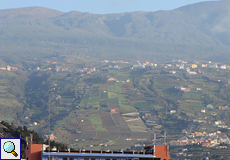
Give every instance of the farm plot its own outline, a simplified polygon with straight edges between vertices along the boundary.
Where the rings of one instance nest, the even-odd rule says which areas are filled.
[[[100,100],[99,103],[101,105],[107,105],[108,103],[108,99],[102,99],[104,100]]]
[[[107,91],[100,91],[100,99],[107,99],[108,98],[108,94]]]
[[[88,97],[83,97],[80,103],[80,107],[86,107],[88,101]]]
[[[90,96],[99,96],[99,90],[97,89],[91,89],[89,93]]]
[[[100,84],[93,84],[92,89],[95,89],[96,90],[100,88]]]
[[[97,107],[99,103],[99,93],[97,89],[93,89],[95,90],[90,90],[89,95],[90,95],[89,99],[87,103],[89,103],[86,105],[90,106]]]
[[[110,82],[106,83],[100,84],[100,90],[108,90],[108,86],[109,87],[114,85],[114,82]]]
[[[0,86],[0,94],[5,94],[7,91],[8,87],[6,86]]]
[[[122,112],[126,112],[135,111],[135,108],[127,104],[126,99],[123,94],[123,83],[118,82],[120,83],[115,83],[114,86],[110,86],[108,89],[109,92],[112,92],[108,94],[110,94],[110,96],[111,96],[115,94],[116,94],[118,98],[118,102],[115,103],[113,102],[115,102],[115,99],[113,98],[114,100],[110,100],[109,104],[110,103],[111,104],[113,103],[115,104],[118,103],[120,107],[122,110]],[[114,94],[111,94],[112,93]]]
[[[90,106],[97,107],[99,103],[99,96],[93,96],[91,97],[90,95],[87,105]]]
[[[135,108],[140,109],[152,109],[151,105],[147,102],[145,101],[137,101],[139,102],[135,103],[134,107],[135,105]]]
[[[117,94],[122,93],[122,89],[123,83],[119,83],[121,82],[117,83],[118,82],[115,83],[113,84],[115,85],[108,87],[108,91],[112,92],[117,93]]]
[[[150,139],[151,135],[151,133],[147,132],[133,132],[131,138],[132,139],[140,141],[142,140],[146,140]]]
[[[89,117],[90,122],[93,124],[97,132],[98,131],[108,131],[104,128],[101,117],[98,115],[93,115]]]
[[[205,108],[204,104],[200,103],[197,103],[184,101],[180,103],[179,108],[182,109],[185,113],[191,117],[195,117],[193,118],[197,117],[195,115],[195,113],[199,113],[201,109],[204,109]]]
[[[111,117],[113,120],[115,124],[118,128],[120,131],[121,135],[126,136],[126,139],[131,133],[131,131],[127,125],[127,124],[123,118],[119,113],[111,113]]]
[[[107,135],[104,134],[105,132],[104,133],[98,132],[98,134],[102,135],[103,133],[104,137],[103,138],[104,138],[106,137],[104,136],[108,136],[106,138],[111,140],[113,141],[109,142],[114,145],[116,145],[118,140],[122,137],[121,134],[122,132],[123,134],[123,131],[122,126],[115,125],[115,124],[112,118],[110,113],[108,112],[100,112],[102,121],[105,128],[109,131],[109,135]],[[128,134],[130,133],[128,129],[128,133]],[[124,133],[126,136],[126,131]],[[128,128],[127,126],[126,128],[127,130]]]
[[[9,98],[0,98],[0,105],[11,107],[16,107],[16,106],[20,107],[23,105],[21,103],[14,99],[9,99],[11,98],[7,99]]]
[[[132,132],[147,132],[147,128],[143,122],[140,118],[136,118],[132,120],[127,122],[128,127],[129,127]]]
[[[122,109],[122,112],[127,112],[125,113],[129,112],[132,112],[137,110],[133,107],[127,104],[125,97],[121,96],[120,96],[118,100],[119,100],[119,104],[121,109]]]
[[[110,98],[108,101],[109,104],[118,104],[118,98]]]
[[[108,141],[106,140],[110,139],[110,140],[114,138],[114,135],[111,135],[111,132],[109,132],[97,131],[97,139]],[[102,141],[101,140],[101,142],[102,142]]]
[[[106,84],[100,84],[100,90],[108,90],[109,84],[105,83]]]
[[[123,74],[118,74],[117,76],[116,74],[116,79],[120,81],[125,81],[130,78],[129,75]]]
[[[137,112],[131,112],[133,113],[122,114],[122,116],[125,121],[126,122],[133,121],[139,119],[139,113]]]
[[[111,116],[115,124],[116,125],[120,125],[125,124],[125,122],[122,116],[118,113],[112,113]]]
[[[78,117],[79,122],[79,126],[78,124],[79,129],[81,129],[81,133],[80,137],[77,137],[77,138],[86,139],[84,140],[86,141],[82,142],[82,146],[86,146],[87,141],[91,138],[96,136],[96,133],[97,129],[93,123],[91,122],[90,118],[88,118],[82,114],[85,112],[81,112],[81,116]],[[76,137],[76,135],[77,134],[72,134],[75,135],[75,139]],[[82,121],[83,119],[83,123]],[[80,144],[79,145],[80,147]]]
[[[103,121],[103,124],[105,127],[110,126],[115,126],[115,124],[112,118],[111,117],[110,113],[108,112],[100,112],[102,123]]]
[[[117,94],[113,92],[108,92],[108,97],[111,98],[117,98]]]
[[[109,104],[109,109],[119,109],[121,107],[117,104]]]
[[[202,94],[200,93],[183,93],[183,97],[184,99],[195,100],[201,100],[202,98]]]

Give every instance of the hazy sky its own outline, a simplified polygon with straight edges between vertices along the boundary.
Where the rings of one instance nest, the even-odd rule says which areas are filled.
[[[60,11],[67,12],[74,10],[83,12],[87,12],[100,14],[113,13],[129,12],[136,11],[148,11],[169,10],[176,9],[176,8],[190,4],[207,1],[214,1],[212,0],[0,0],[0,9],[19,8],[23,7],[40,6],[58,10]]]

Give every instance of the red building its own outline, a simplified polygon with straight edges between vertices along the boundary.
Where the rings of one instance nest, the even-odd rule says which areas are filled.
[[[41,154],[42,148],[42,144],[30,144],[32,145],[28,145],[26,148],[26,160],[41,160]]]
[[[117,111],[115,109],[111,109],[111,113],[115,113]]]
[[[59,160],[59,159],[66,160],[68,160],[89,159],[87,160],[97,159],[104,160],[109,159],[118,160],[116,159],[143,160],[170,160],[170,157],[167,145],[153,145],[146,147],[145,146],[145,151],[141,152],[129,151],[124,151],[120,152],[114,151],[80,151],[82,150],[74,151],[58,151],[60,150],[55,151],[51,151],[51,152],[43,150],[43,148],[42,144],[31,144],[26,147],[26,160],[56,160],[54,159]]]

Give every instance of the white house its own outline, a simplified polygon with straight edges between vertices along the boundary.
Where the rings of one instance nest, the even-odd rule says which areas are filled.
[[[205,113],[206,112],[203,108],[201,111],[201,113]]]

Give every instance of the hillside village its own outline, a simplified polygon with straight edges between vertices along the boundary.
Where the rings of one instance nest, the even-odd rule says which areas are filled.
[[[77,148],[83,147],[93,149],[106,147],[112,149],[116,148],[125,142],[126,146],[137,146],[134,148],[148,144],[159,144],[166,143],[173,147],[177,147],[197,145],[206,148],[212,148],[226,150],[229,145],[229,121],[227,112],[229,109],[228,93],[224,91],[221,86],[229,88],[230,79],[229,75],[230,69],[230,65],[206,61],[196,61],[174,60],[167,62],[156,63],[147,61],[143,63],[139,61],[135,62],[111,61],[106,60],[90,63],[86,59],[84,62],[86,65],[74,63],[74,60],[66,56],[66,61],[42,60],[40,65],[32,65],[26,69],[31,74],[38,77],[48,75],[52,78],[42,80],[40,89],[44,95],[48,94],[52,112],[51,121],[52,134],[48,135],[46,131],[40,133],[46,138],[52,137],[53,140],[60,142],[64,140],[72,147]],[[40,114],[43,114],[42,107],[46,110],[47,104],[43,98],[41,102],[36,102],[32,99],[28,99],[29,104],[27,110],[20,121],[36,131],[43,130],[46,122],[46,118],[41,119]],[[9,72],[17,74],[21,68],[12,67],[8,69],[10,65],[1,71],[4,75]],[[37,90],[31,90],[30,95],[38,94]],[[34,109],[39,110],[38,114],[29,112]],[[114,133],[114,137],[109,137],[110,133]],[[65,135],[70,136],[65,139]]]

